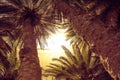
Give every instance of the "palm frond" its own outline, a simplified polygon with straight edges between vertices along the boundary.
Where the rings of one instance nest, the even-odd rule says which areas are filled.
[[[1,30],[0,31],[2,31],[14,29],[14,26],[16,26],[12,23],[3,19],[0,19],[0,28]]]
[[[19,10],[14,7],[7,5],[0,5],[0,14],[4,14],[16,12],[16,11]]]
[[[5,75],[7,75],[7,73],[14,74],[14,70],[15,72],[19,67],[20,64],[17,55],[18,57],[18,51],[19,53],[18,47],[21,48],[20,46],[22,45],[21,38],[21,37],[23,35],[19,34],[20,35],[22,35],[20,36],[17,36],[15,39],[14,35],[15,37],[14,33],[8,32],[7,35],[8,36],[10,37],[1,38],[0,36],[0,46],[1,44],[0,49],[0,60],[3,66],[4,66],[4,70],[5,69],[3,78],[5,78]]]
[[[23,6],[23,5],[21,1],[22,0],[6,0],[7,2],[19,8],[22,8]]]
[[[46,67],[49,67],[51,69],[47,69],[47,72],[57,73],[58,74],[63,73],[69,75],[67,71],[62,68],[61,66],[57,67],[52,65]],[[58,66],[58,65],[57,64],[57,66]]]
[[[0,60],[1,66],[5,67],[3,69],[5,68],[6,69],[10,68],[10,63],[7,59],[7,55],[2,55],[7,53],[4,52],[3,54],[3,52],[0,48]]]
[[[56,27],[59,27],[55,24],[57,23],[55,17],[56,19],[57,13],[55,16],[54,11],[54,7],[53,9],[54,4],[53,0],[29,0],[31,1],[27,0],[6,0],[2,2],[0,2],[0,12],[1,16],[0,17],[0,21],[2,21],[0,24],[1,26],[10,26],[10,27],[15,26],[14,29],[15,27],[14,31],[15,30],[19,28],[23,29],[24,28],[23,23],[25,23],[25,22],[28,18],[30,21],[31,26],[34,27],[34,33],[36,37],[37,41],[39,41],[39,43],[43,48],[45,43],[46,45],[46,41],[49,36],[53,33],[55,33]],[[6,20],[9,19],[6,23],[4,21],[3,23],[2,19]],[[15,23],[13,26],[11,23]],[[11,22],[9,24],[9,20]],[[5,29],[5,27],[4,28],[6,31],[7,29]],[[12,28],[11,31],[13,31]]]
[[[7,42],[6,44],[6,41],[5,41],[1,38],[0,42],[2,42],[2,46],[0,46],[0,64],[2,72],[0,74],[4,75],[2,76],[5,77],[5,75],[10,68],[11,66],[10,60],[9,62],[8,58],[9,58],[8,54],[9,56],[12,51],[12,49]],[[12,56],[12,58],[13,58],[13,57]],[[2,74],[3,73],[5,74]]]
[[[94,54],[90,49],[88,45],[83,41],[82,41],[80,45],[73,46],[73,53],[70,52],[67,48],[63,46],[63,50],[65,51],[66,55],[66,57],[61,56],[59,59],[55,58],[54,57],[53,61],[57,61],[58,62],[53,64],[55,65],[48,66],[50,67],[46,70],[48,70],[48,73],[53,73],[51,74],[57,75],[61,74],[62,75],[58,77],[61,78],[59,77],[66,78],[70,78],[74,80],[81,79],[81,78],[88,79],[86,78],[92,79],[97,76],[104,72],[105,72],[105,70],[103,66],[100,61],[99,57]],[[64,70],[66,72],[61,72],[60,70]],[[58,68],[60,69],[57,69]],[[89,76],[86,76],[87,75]]]
[[[84,62],[84,60],[81,52],[78,46],[76,45],[77,46],[73,46],[73,52],[75,56],[76,60],[77,58],[78,65],[79,65]]]
[[[2,37],[0,37],[0,47],[3,52],[4,54],[4,52],[6,53],[9,52],[7,53],[11,52],[12,48],[7,44],[5,40],[4,41]],[[6,54],[5,53],[5,55],[6,55]]]
[[[44,11],[46,13],[48,9],[50,5],[51,6],[52,5],[51,2],[53,0],[44,0],[46,1],[39,0],[36,5],[36,6],[35,10],[39,12],[41,12],[41,10],[44,14]],[[45,11],[42,10],[47,10]]]
[[[36,3],[40,0],[32,0],[33,4],[36,5]]]
[[[56,67],[57,68],[61,68],[62,65],[58,64],[49,63],[51,64],[49,65]]]
[[[6,70],[3,64],[0,62],[0,78],[4,76]]]
[[[55,76],[57,75],[53,73],[49,73],[47,74],[41,74],[45,77],[50,76]]]
[[[93,68],[94,67],[99,64],[100,64],[100,58],[97,56],[91,56],[91,60],[90,64]]]
[[[67,57],[72,63],[73,65],[74,61],[74,57],[73,59],[74,55],[64,46],[62,46],[63,50],[64,50]]]
[[[91,61],[92,55],[93,54],[91,50],[88,50],[87,59],[87,65],[89,66]]]
[[[56,61],[60,63],[66,67],[71,67],[68,65],[72,65],[66,58],[62,57],[59,58],[61,59],[54,58],[51,60]]]
[[[65,24],[67,26],[65,28],[67,29],[65,33],[66,37],[66,40],[69,40],[71,45],[76,46],[74,45],[79,45],[83,40],[83,39],[79,34],[79,36],[75,33],[73,27],[74,27],[68,20],[67,22],[69,23]]]
[[[71,6],[76,7],[84,11],[88,11],[87,10],[86,6],[84,6],[86,2],[87,3],[89,1],[83,0],[72,0],[74,1],[69,0],[65,0],[65,2]]]

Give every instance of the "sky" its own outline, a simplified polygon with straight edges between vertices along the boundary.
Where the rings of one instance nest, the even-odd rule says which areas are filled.
[[[64,50],[60,47],[63,45],[68,48],[70,49],[70,48],[69,44],[70,45],[69,41],[66,41],[65,38],[65,31],[64,30],[60,30],[60,31],[53,35],[48,39],[48,45],[45,50],[41,50],[38,45],[38,55],[40,60],[40,64],[43,69],[44,69],[48,68],[46,66],[50,64],[48,63],[51,63],[53,58],[59,58],[61,56],[65,56]],[[50,78],[49,76],[47,80],[52,80],[51,76]],[[45,76],[43,79],[44,80],[46,80]]]

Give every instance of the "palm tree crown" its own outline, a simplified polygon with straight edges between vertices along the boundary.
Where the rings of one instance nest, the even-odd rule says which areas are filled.
[[[15,29],[21,29],[23,28],[25,23],[29,22],[29,24],[33,27],[34,31],[34,34],[38,40],[38,41],[42,41],[39,43],[42,44],[46,39],[49,35],[50,34],[55,32],[55,27],[53,27],[55,22],[54,19],[55,16],[53,10],[53,0],[7,0],[3,1],[0,1],[0,23],[2,28],[3,26],[5,30],[5,27],[7,27],[6,31],[7,30],[11,28],[14,28],[15,25]]]
[[[53,20],[58,18],[54,16],[56,15],[56,13],[53,8],[53,0],[1,0],[0,3],[0,26],[2,30],[0,30],[1,33],[8,32],[15,33],[15,35],[17,34],[22,34],[22,38],[21,41],[23,41],[23,49],[20,50],[20,55],[21,65],[19,69],[18,74],[17,80],[29,80],[30,77],[32,78],[30,79],[33,80],[41,79],[41,71],[39,63],[39,60],[37,52],[37,49],[36,38],[42,48],[44,47],[43,43],[46,43],[46,39],[48,38],[50,34],[55,32],[56,27],[55,26],[55,22],[57,21]],[[32,59],[33,61],[34,64],[31,64],[31,61]],[[26,63],[29,63],[29,65],[27,64],[26,66]],[[34,75],[34,77],[32,77],[30,76],[32,76]],[[35,63],[36,66],[34,66]],[[30,68],[31,70],[31,71],[29,70]],[[19,37],[18,35],[16,36]],[[32,74],[33,72],[34,74]],[[29,77],[28,75],[29,73]]]

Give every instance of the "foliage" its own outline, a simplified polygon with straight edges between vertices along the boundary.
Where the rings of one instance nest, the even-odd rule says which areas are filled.
[[[7,31],[11,33],[13,32],[17,33],[15,35],[19,34],[23,34],[22,37],[21,42],[22,40],[24,44],[24,48],[28,47],[30,44],[30,49],[33,49],[33,54],[35,51],[35,55],[37,58],[38,59],[36,47],[37,49],[37,46],[35,40],[36,42],[37,40],[40,45],[42,49],[46,43],[46,39],[48,38],[50,34],[55,33],[55,29],[57,29],[55,24],[57,19],[59,19],[60,18],[56,17],[57,15],[55,11],[54,12],[53,4],[54,0],[1,0],[0,3],[0,25],[1,29],[0,31],[2,34],[0,35],[6,35],[6,33]],[[39,72],[41,75],[40,68],[38,67],[36,67],[40,70],[36,69],[36,72]],[[33,41],[34,47],[32,47],[31,45]],[[27,34],[28,38],[27,40],[26,36]],[[12,62],[15,60],[9,60]],[[32,34],[31,36],[28,34]],[[24,43],[28,43],[27,45]],[[35,66],[39,66],[39,64]],[[15,50],[16,52],[16,49],[12,49]],[[16,55],[11,55],[14,56]],[[36,58],[35,60],[37,61]],[[33,64],[32,66],[34,66]],[[24,68],[23,66],[22,68]],[[19,31],[21,32],[18,32]],[[32,51],[31,52],[32,54]],[[39,76],[40,78],[40,75]]]
[[[16,76],[17,72],[18,67],[19,69],[20,64],[19,57],[18,59],[18,54],[19,52],[18,47],[21,47],[19,46],[23,44],[20,42],[20,38],[16,39],[14,39],[14,40],[9,37],[0,37],[0,80],[14,80]]]
[[[77,46],[73,46],[73,53],[66,48],[67,47],[62,46],[63,50],[64,49],[66,56],[62,56],[58,59],[59,58],[54,58],[53,61],[59,62],[57,63],[52,63],[47,67],[49,68],[45,70],[45,74],[47,75],[54,76],[57,78],[69,78],[73,80],[92,80],[97,77],[97,76],[102,74],[102,73],[106,72],[100,61],[99,57],[94,55],[94,53],[92,53],[88,46],[83,40],[79,46],[75,45]],[[98,78],[96,79],[98,80]]]
[[[67,26],[67,29],[65,33],[66,37],[66,40],[69,40],[71,45],[73,46],[78,45],[84,40],[85,41],[79,34],[79,36],[74,32],[72,24],[69,23],[69,26]]]
[[[0,23],[1,31],[15,31],[16,29],[19,30],[19,29],[23,30],[24,26],[23,25],[27,19],[28,21],[29,19],[30,23],[34,29],[34,33],[35,37],[41,46],[41,47],[45,45],[42,44],[46,44],[46,39],[51,35],[49,34],[55,33],[55,29],[57,29],[57,25],[54,23],[58,23],[55,21],[59,20],[59,15],[56,14],[56,10],[54,10],[54,3],[53,5],[54,1],[55,0],[29,0],[31,1],[27,0],[7,0],[3,1],[1,0],[0,3]]]
[[[99,52],[95,54],[98,54],[103,57],[105,61],[104,62],[106,68],[114,78],[119,77],[120,73],[119,66],[120,66],[119,61],[119,56],[118,58],[119,52],[119,47],[114,44],[119,44],[119,41],[117,41],[118,36],[119,32],[120,16],[120,0],[57,0],[56,5],[56,6],[71,22],[72,24],[73,22],[75,32],[79,35],[83,36],[86,40],[86,41],[90,43],[90,44],[94,49],[94,51]],[[81,11],[81,7],[76,4],[75,2],[81,4],[81,1],[85,1],[84,2],[82,5],[83,9]],[[113,66],[117,63],[115,62],[118,62],[116,66]],[[59,2],[59,6],[58,4]],[[116,56],[117,54],[117,58]],[[113,57],[114,55],[114,59]]]

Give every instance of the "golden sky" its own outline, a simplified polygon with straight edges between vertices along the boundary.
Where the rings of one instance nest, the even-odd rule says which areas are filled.
[[[69,43],[69,41],[66,41],[65,38],[65,31],[64,30],[60,30],[59,32],[51,36],[48,40],[48,45],[45,50],[40,50],[39,46],[38,49],[38,53],[40,54],[38,54],[40,61],[41,67],[44,69],[48,68],[45,66],[50,65],[48,64],[52,62],[52,58],[59,58],[61,56],[65,56],[64,50],[61,48],[62,45],[67,46],[65,47],[70,48]],[[43,80],[46,80],[44,77]],[[51,80],[51,78],[47,79],[50,80]]]

